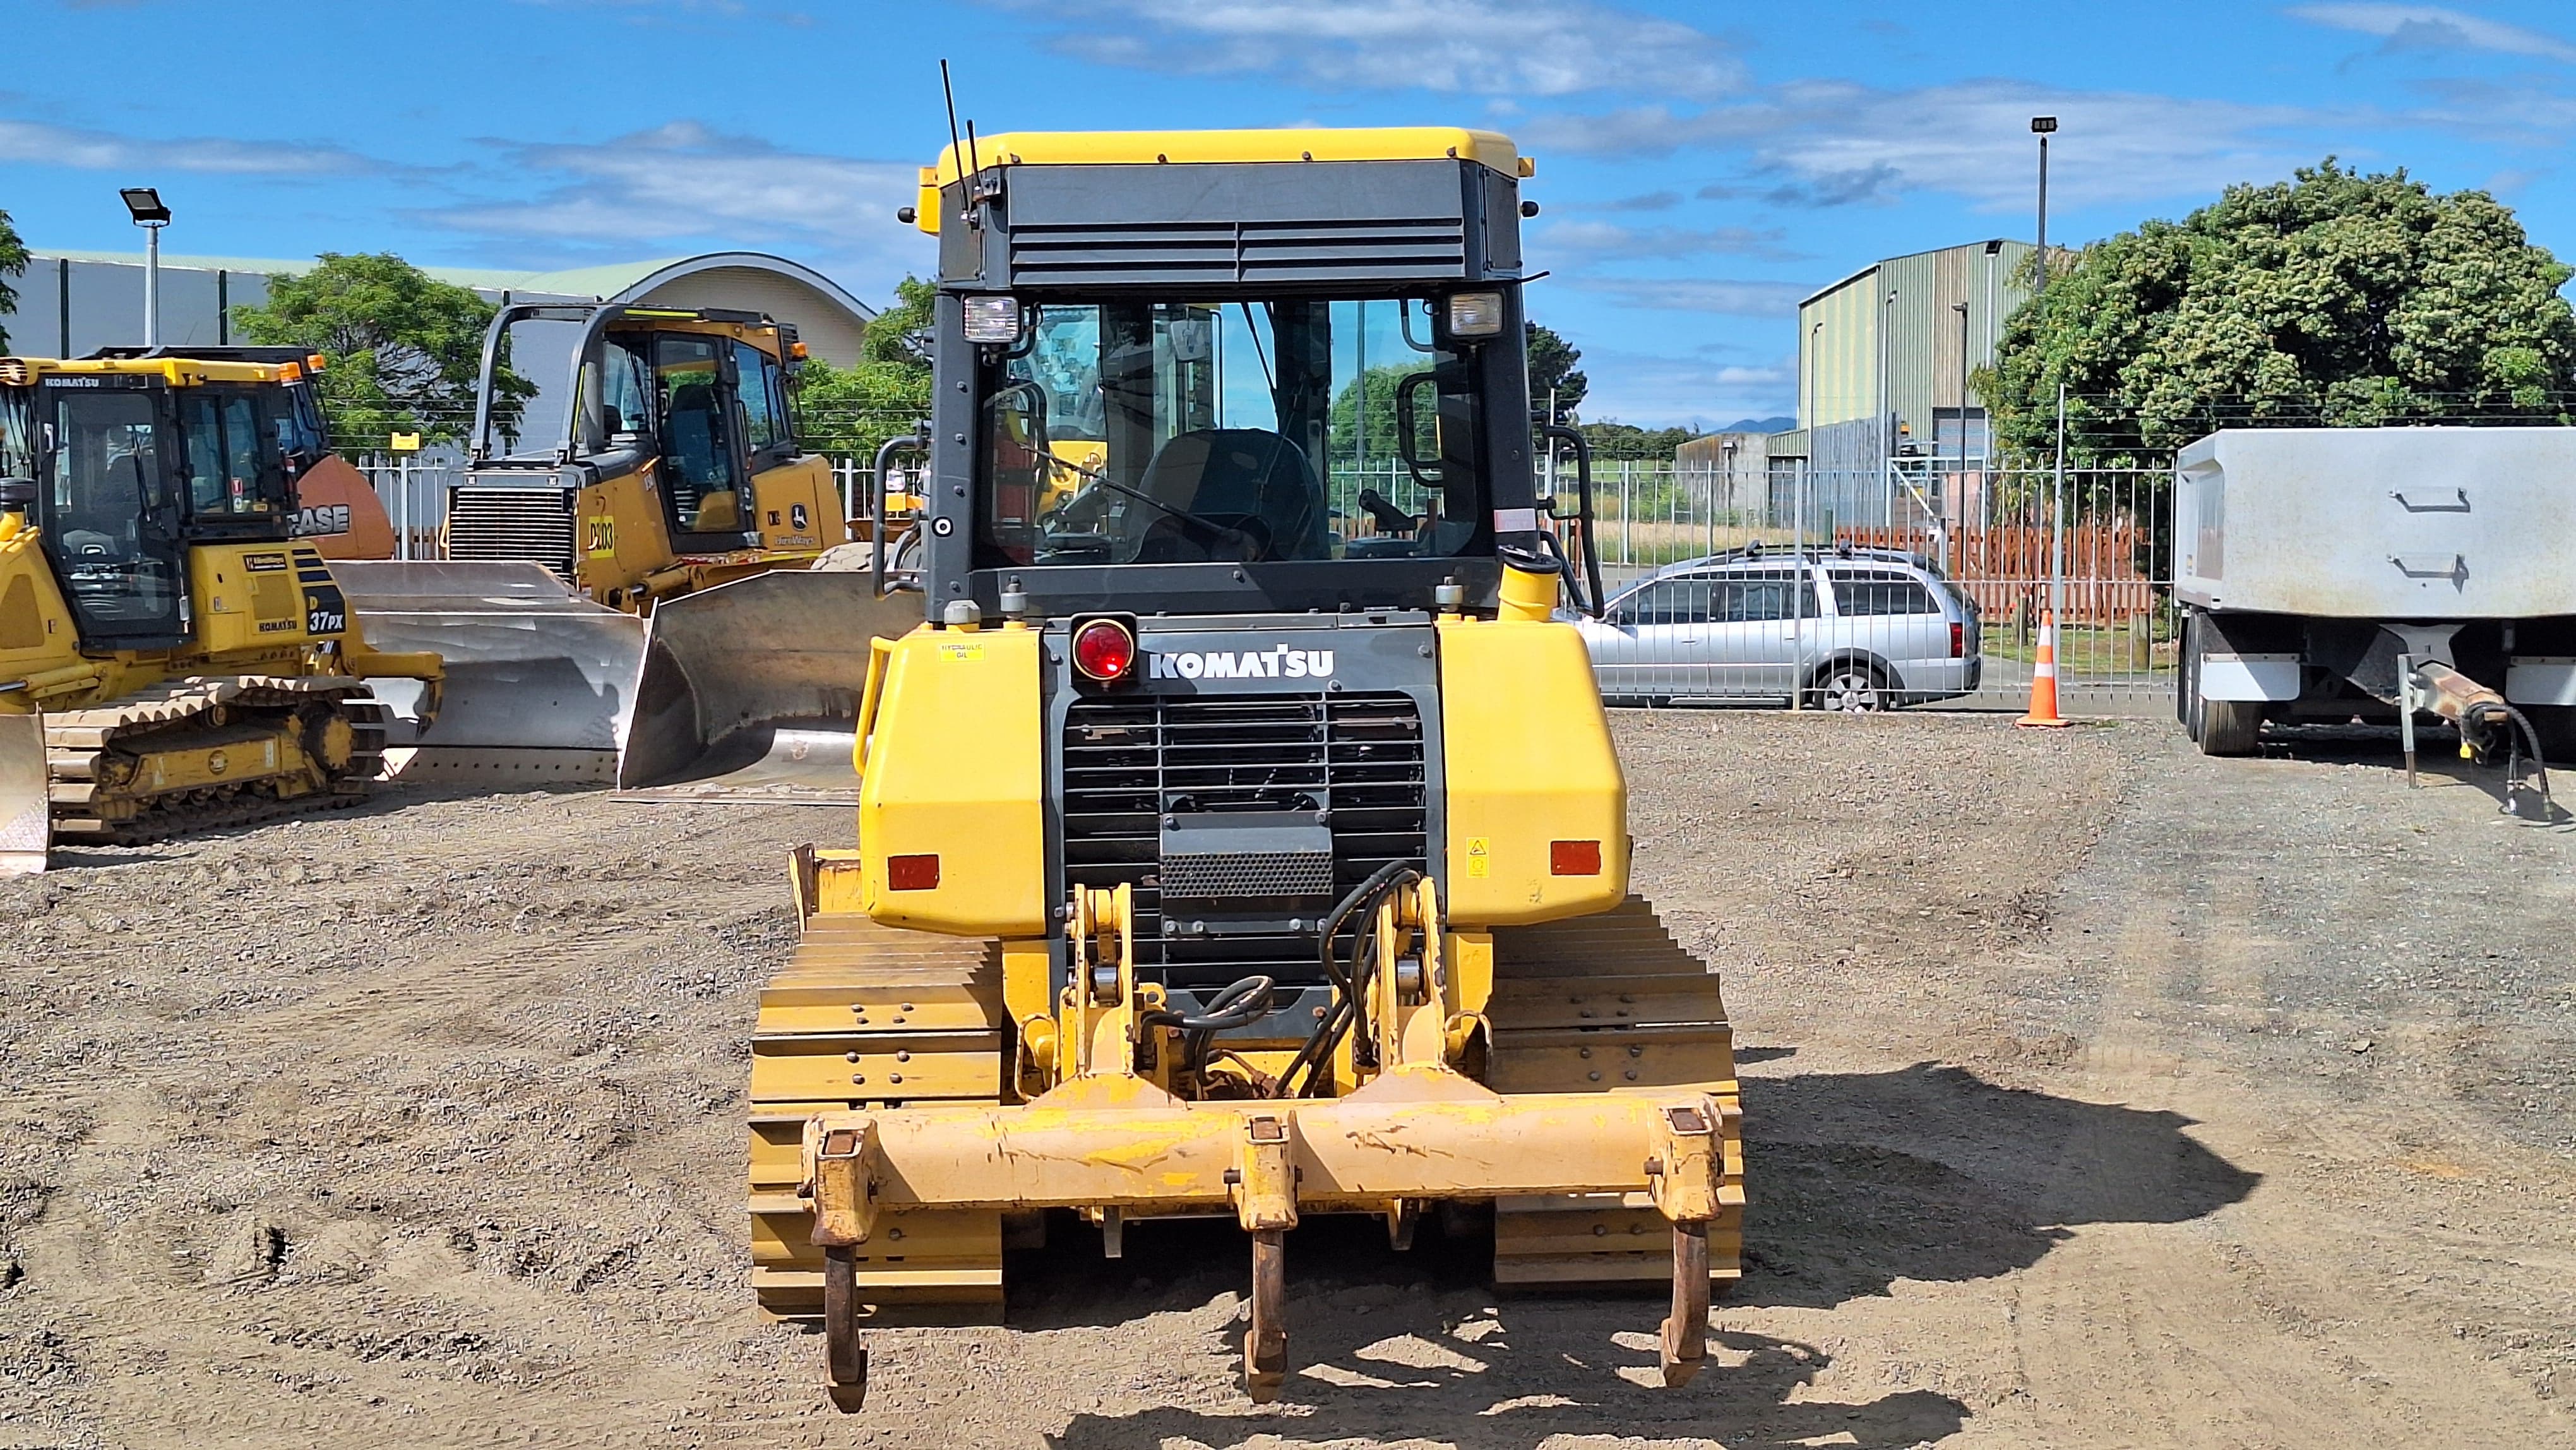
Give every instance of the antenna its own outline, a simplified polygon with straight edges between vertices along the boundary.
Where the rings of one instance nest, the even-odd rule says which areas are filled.
[[[975,202],[972,177],[980,173],[980,163],[976,160],[972,121],[967,122],[965,139],[960,141],[958,120],[948,60],[942,57],[939,64],[952,142],[950,154],[951,162],[960,168],[960,180],[966,187],[962,203],[964,217],[970,229],[980,230],[980,218]]]
[[[952,141],[951,160],[961,160],[964,155],[963,143],[960,138],[958,120],[951,81],[949,62],[944,57],[939,60],[939,66]]]

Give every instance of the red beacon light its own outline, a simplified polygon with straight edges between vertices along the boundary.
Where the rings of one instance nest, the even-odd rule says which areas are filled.
[[[1092,619],[1075,630],[1072,642],[1072,655],[1075,666],[1087,679],[1106,684],[1125,678],[1135,667],[1138,655],[1135,635],[1123,624],[1113,619]]]

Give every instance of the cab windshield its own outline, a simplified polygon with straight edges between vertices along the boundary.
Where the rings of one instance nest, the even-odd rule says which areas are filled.
[[[1036,307],[1022,344],[983,369],[978,566],[1297,561],[1490,554],[1492,539],[1472,366],[1435,342],[1425,299],[1297,300],[1053,302]]]

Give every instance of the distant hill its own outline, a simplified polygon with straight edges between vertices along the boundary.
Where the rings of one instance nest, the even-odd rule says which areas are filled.
[[[1794,416],[1775,416],[1764,418],[1738,420],[1713,431],[1731,433],[1775,433],[1794,429],[1797,425]]]

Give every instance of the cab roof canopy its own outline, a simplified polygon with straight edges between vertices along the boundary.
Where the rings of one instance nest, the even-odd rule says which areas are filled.
[[[987,168],[997,165],[1125,165],[1462,159],[1475,161],[1508,177],[1532,176],[1532,162],[1518,154],[1511,139],[1499,133],[1454,127],[1390,127],[1126,132],[1004,132],[943,149],[935,166],[923,169],[922,182],[936,188],[959,180],[969,159]]]
[[[312,364],[288,358],[255,360],[229,354],[251,350],[208,348],[203,356],[158,349],[146,356],[97,355],[73,360],[18,356],[0,357],[0,385],[27,385],[47,376],[107,376],[158,377],[170,386],[189,386],[212,382],[270,383],[298,381]]]
[[[952,290],[1264,286],[1392,288],[1519,277],[1519,184],[1535,170],[1504,135],[1455,127],[1138,132],[1008,132],[974,139],[964,159],[954,144],[920,174],[918,205],[899,215],[941,239],[939,285]]]

